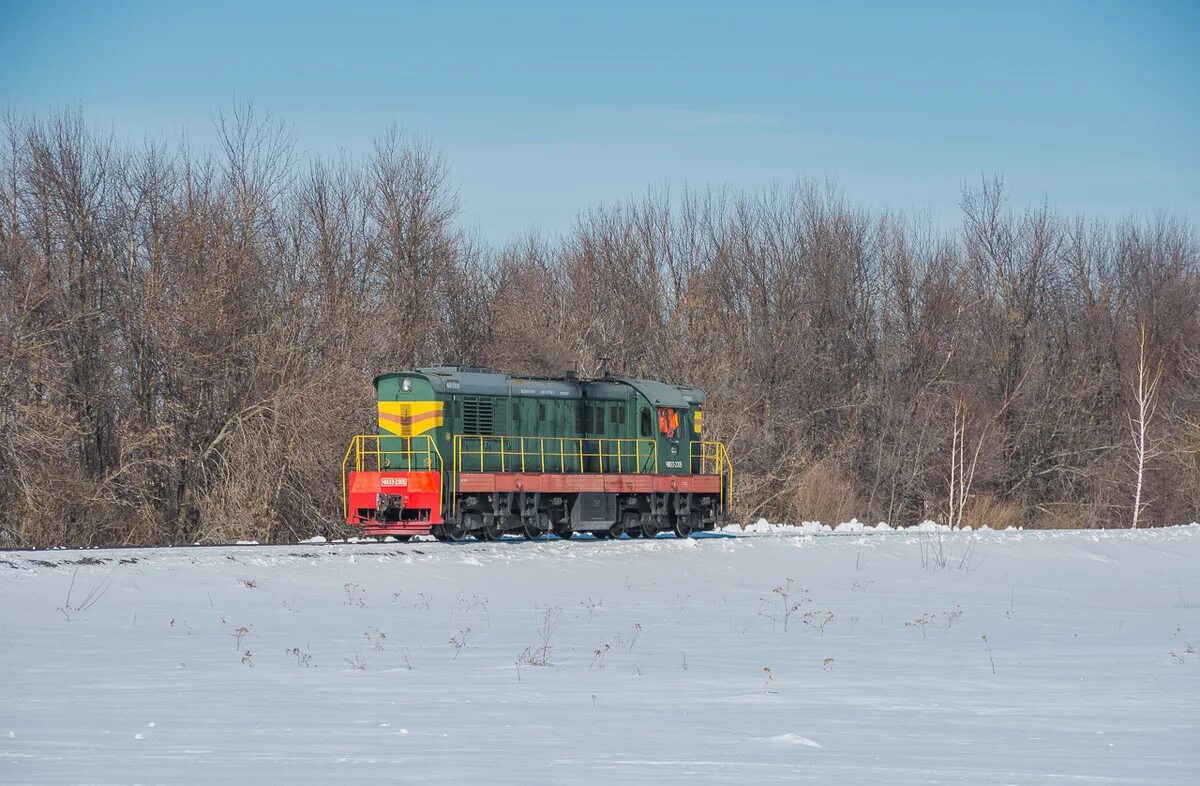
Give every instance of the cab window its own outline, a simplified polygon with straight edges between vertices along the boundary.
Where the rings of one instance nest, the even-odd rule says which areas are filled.
[[[661,407],[658,410],[658,418],[659,430],[662,435],[669,439],[674,440],[678,432],[679,423],[679,419],[677,411],[671,408]]]

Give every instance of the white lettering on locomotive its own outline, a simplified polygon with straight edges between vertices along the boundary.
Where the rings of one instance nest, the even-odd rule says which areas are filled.
[[[380,479],[380,486],[393,486],[408,487],[408,477],[384,477]]]

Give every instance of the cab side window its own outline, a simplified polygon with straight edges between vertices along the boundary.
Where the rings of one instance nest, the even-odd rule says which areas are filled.
[[[675,440],[679,424],[678,414],[673,408],[660,407],[658,410],[658,416],[659,430],[662,435],[671,440]]]
[[[640,424],[640,433],[642,437],[648,438],[653,435],[652,415],[649,409],[645,408],[641,409]]]

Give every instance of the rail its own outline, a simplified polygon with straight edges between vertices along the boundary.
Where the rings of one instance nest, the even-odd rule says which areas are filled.
[[[720,480],[719,503],[722,511],[729,511],[732,501],[733,477],[733,467],[723,443],[718,441],[694,441],[691,446],[692,471],[697,474],[711,474],[719,476]]]
[[[438,506],[440,511],[443,500],[443,475],[444,461],[436,443],[430,435],[405,436],[383,435],[354,435],[349,444],[342,463],[343,495],[343,520],[349,517],[348,497],[349,472],[351,467],[357,472],[416,471],[435,470],[438,474]]]

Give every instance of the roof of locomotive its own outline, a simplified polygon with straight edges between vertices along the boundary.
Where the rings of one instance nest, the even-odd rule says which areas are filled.
[[[623,377],[609,377],[608,380],[616,381],[628,385],[636,390],[657,406],[681,409],[687,409],[694,405],[703,403],[706,397],[702,390],[691,386],[677,385],[651,380]]]
[[[656,406],[685,409],[705,401],[705,392],[691,386],[675,385],[657,381],[625,377],[608,376],[598,379],[579,379],[572,376],[552,377],[510,377],[485,368],[454,366],[422,367],[410,372],[396,372],[375,376],[374,383],[384,378],[418,374],[428,380],[437,393],[503,396],[510,395],[575,399],[582,398],[586,386],[589,398],[620,399],[624,386],[632,387]]]

